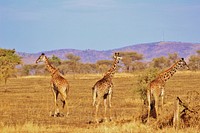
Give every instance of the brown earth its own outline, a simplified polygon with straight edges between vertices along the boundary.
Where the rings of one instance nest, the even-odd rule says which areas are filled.
[[[116,74],[114,78],[114,92],[112,102],[113,103],[112,110],[112,122],[95,124],[93,119],[94,113],[94,108],[92,105],[92,93],[91,89],[95,82],[100,79],[103,75],[74,75],[67,75],[65,76],[68,80],[70,84],[69,102],[70,114],[66,117],[51,117],[50,114],[53,110],[53,95],[50,89],[50,76],[25,77],[13,78],[9,79],[6,89],[2,81],[0,85],[0,114],[1,118],[0,123],[0,131],[5,131],[10,131],[9,128],[19,132],[24,129],[22,127],[28,123],[32,125],[37,125],[39,131],[44,127],[44,131],[51,132],[65,132],[66,130],[70,132],[107,132],[104,130],[106,126],[109,132],[130,132],[134,127],[130,126],[136,122],[137,127],[141,127],[137,130],[142,130],[151,132],[160,129],[155,128],[155,120],[151,117],[152,123],[147,125],[143,124],[141,118],[145,111],[145,107],[137,91],[137,80],[140,73],[135,73],[131,74]],[[166,92],[164,109],[166,116],[173,112],[172,106],[177,96],[183,99],[187,99],[188,91],[195,91],[200,92],[200,73],[196,72],[179,72],[166,83]],[[103,118],[103,106],[100,106],[99,119]],[[193,131],[198,131],[200,125],[192,125],[196,129]],[[65,115],[65,109],[60,111]],[[37,127],[32,126],[33,130]],[[61,102],[59,102],[59,106],[61,107]],[[121,127],[119,131],[117,127]],[[9,127],[6,130],[4,127]],[[131,125],[126,125],[130,123]]]

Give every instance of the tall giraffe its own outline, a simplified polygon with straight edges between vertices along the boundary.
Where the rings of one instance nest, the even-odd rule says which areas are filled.
[[[112,91],[113,85],[112,79],[116,71],[117,66],[117,62],[118,64],[120,59],[121,61],[122,57],[119,56],[119,53],[115,53],[114,57],[113,55],[114,61],[112,67],[105,73],[103,78],[96,82],[92,89],[93,97],[93,105],[94,107],[96,103],[95,117],[95,121],[98,123],[99,122],[97,116],[99,108],[99,106],[101,102],[101,100],[104,100],[104,116],[105,120],[107,120],[106,116],[107,108],[107,100],[108,98],[109,108],[110,110],[111,106],[111,101],[112,95],[113,89]]]
[[[63,100],[62,103],[63,101],[63,110],[65,106],[66,103],[67,111],[67,116],[69,113],[68,104],[67,97],[68,99],[69,85],[68,81],[62,76],[62,75],[59,71],[59,70],[55,68],[55,67],[51,65],[44,53],[42,53],[36,61],[36,63],[41,62],[45,62],[45,64],[47,69],[51,74],[51,78],[52,76],[50,83],[51,87],[54,97],[54,103],[55,111],[54,116],[59,116],[59,110],[57,102],[58,94],[60,94]]]
[[[156,119],[158,116],[158,106],[159,96],[161,96],[161,110],[163,106],[164,94],[166,81],[170,79],[175,73],[179,68],[186,67],[188,70],[189,68],[187,64],[184,60],[184,58],[181,58],[181,59],[171,66],[170,68],[163,72],[158,75],[157,78],[150,82],[147,88],[147,93],[148,109],[148,115],[147,122],[149,122],[150,113],[151,107],[151,103],[152,97],[153,95],[155,101],[155,105]]]

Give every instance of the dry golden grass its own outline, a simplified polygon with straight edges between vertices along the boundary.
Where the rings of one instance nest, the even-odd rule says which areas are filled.
[[[95,82],[101,78],[102,74],[91,74],[69,75],[65,75],[70,84],[69,103],[70,109],[70,113],[68,117],[51,117],[49,112],[53,111],[53,96],[50,87],[50,76],[32,76],[9,79],[6,90],[5,89],[3,83],[0,82],[0,132],[51,132],[83,132],[91,133],[95,132],[99,133],[106,132],[112,133],[131,132],[156,132],[160,133],[171,132],[177,132],[181,133],[186,132],[190,133],[199,132],[199,125],[189,128],[181,129],[177,131],[171,127],[166,127],[162,129],[156,128],[154,124],[143,124],[139,118],[142,114],[143,104],[137,91],[137,79],[140,73],[127,74],[123,73],[120,74],[116,74],[114,78],[114,88],[112,114],[113,118],[111,122],[105,122],[98,124],[93,123],[94,109],[92,106],[92,94],[91,89]],[[166,85],[166,94],[164,107],[168,108],[168,105],[173,104],[174,99],[178,96],[183,99],[187,97],[187,91],[191,91],[195,90],[200,92],[200,73],[196,72],[177,72],[174,77],[171,78]],[[103,106],[100,107],[99,118],[103,117]],[[168,109],[170,113],[174,109]],[[65,109],[60,111],[65,113]]]

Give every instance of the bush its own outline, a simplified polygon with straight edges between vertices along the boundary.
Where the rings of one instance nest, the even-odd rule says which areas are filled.
[[[144,100],[145,105],[146,103],[146,98],[147,100],[146,96],[146,92],[147,86],[151,81],[155,79],[158,73],[158,69],[156,68],[148,68],[150,69],[146,69],[143,73],[143,74],[140,75],[138,79],[137,85],[137,89],[140,95],[140,97],[143,101]]]

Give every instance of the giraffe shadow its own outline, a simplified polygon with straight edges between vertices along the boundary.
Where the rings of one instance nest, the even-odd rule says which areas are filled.
[[[59,113],[55,114],[50,114],[51,117],[64,117],[66,116],[62,113]]]
[[[98,124],[105,123],[112,122],[112,119],[106,119],[108,120],[103,119],[99,119],[101,120],[98,120],[98,122],[94,121],[90,121],[86,123],[88,124]]]
[[[155,104],[155,100],[152,100],[150,105],[151,107],[150,114],[150,118],[154,118],[155,120],[156,116]],[[145,109],[146,110],[144,114],[143,113],[141,117],[142,123],[146,123],[147,121],[148,115],[148,111],[149,110]],[[147,108],[147,107],[146,106],[146,108]]]
[[[150,105],[151,105],[150,116],[151,117],[156,118],[156,114],[155,105],[155,100],[153,100]]]

